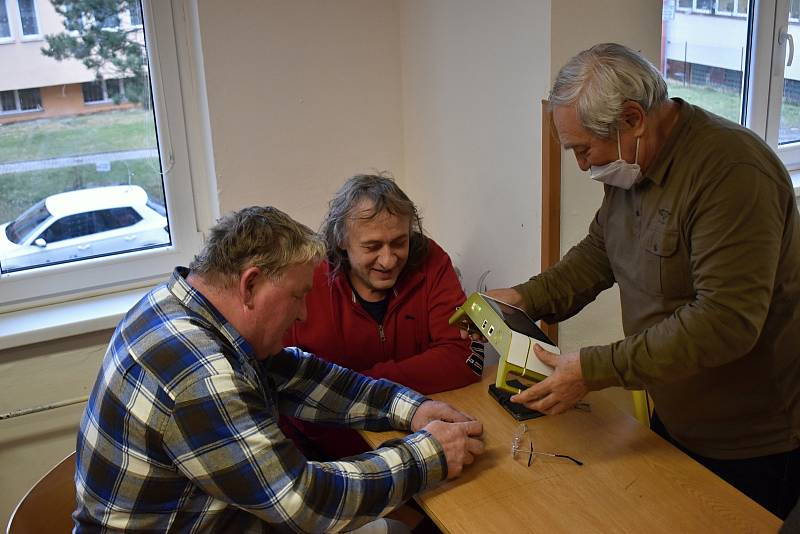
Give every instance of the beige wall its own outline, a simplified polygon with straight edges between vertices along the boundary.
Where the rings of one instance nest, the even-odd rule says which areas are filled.
[[[430,235],[443,244],[462,273],[466,290],[475,290],[481,272],[492,270],[486,283],[495,288],[523,280],[538,270],[540,245],[540,102],[548,85],[549,0],[489,2],[478,0],[417,0],[402,3],[403,92],[406,180],[409,195],[421,206]]]
[[[0,412],[4,413],[88,395],[112,331],[104,331],[87,335],[68,338],[57,341],[0,351]],[[15,505],[28,488],[54,465],[75,449],[76,430],[85,403],[0,421],[0,510],[0,523],[3,527]]]
[[[554,79],[560,67],[574,54],[597,43],[614,41],[642,51],[654,64],[659,65],[662,0],[606,0],[602,2],[589,2],[582,0],[559,0],[553,2],[551,18],[551,78]],[[580,171],[572,154],[562,151],[562,226],[561,247],[562,255],[586,235],[590,221],[600,204],[603,193],[602,185],[591,180],[586,173]],[[622,338],[621,314],[617,287],[613,286],[576,316],[559,326],[559,343],[562,350],[576,350],[580,347],[608,343]],[[622,408],[630,409],[631,395],[617,388],[606,392]]]
[[[350,174],[373,170],[391,170],[401,182],[404,174],[400,79],[399,25],[395,1],[347,0],[328,2],[313,0],[242,0],[235,3],[199,0],[200,16],[221,213],[251,204],[270,204],[285,210],[304,223],[317,227],[330,196]]]

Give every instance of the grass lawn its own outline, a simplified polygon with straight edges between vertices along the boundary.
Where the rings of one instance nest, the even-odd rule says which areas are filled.
[[[0,163],[36,160],[58,157],[157,147],[152,112],[139,109],[124,110],[103,112],[87,115],[61,118],[43,119],[0,126]]]
[[[670,80],[668,84],[669,97],[679,97],[706,110],[726,118],[735,122],[739,122],[739,116],[741,105],[741,98],[739,94],[719,90],[707,87],[699,87],[687,85]]]
[[[704,109],[738,123],[741,104],[741,98],[739,94],[728,92],[713,88],[684,85],[680,82],[668,79],[668,88],[670,97],[679,97]],[[781,126],[779,136],[781,142],[791,142],[800,140],[800,105],[783,103],[781,110]]]
[[[91,115],[36,120],[0,126],[0,163],[6,163],[139,149],[156,148],[156,139],[152,112],[140,109],[99,112]],[[144,187],[151,199],[163,204],[164,200],[161,178],[156,157],[135,160],[115,161],[108,172],[98,172],[94,165],[84,165],[24,172],[0,174],[0,223],[13,219],[34,203],[52,194],[90,187],[131,183]]]
[[[112,162],[110,172],[97,172],[95,165],[86,165],[0,175],[0,224],[13,219],[34,203],[52,194],[90,187],[114,185],[125,185],[129,183],[143,187],[148,193],[149,198],[163,205],[164,198],[157,158],[142,159]]]

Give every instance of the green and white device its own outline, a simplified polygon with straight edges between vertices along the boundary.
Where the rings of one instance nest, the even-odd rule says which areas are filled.
[[[521,309],[478,292],[471,294],[449,319],[449,324],[458,326],[468,331],[481,333],[499,354],[499,360],[495,385],[500,389],[515,394],[521,392],[520,388],[508,384],[509,374],[535,381],[543,380],[553,372],[553,368],[543,363],[534,353],[533,346],[537,343],[546,350],[557,354],[561,352],[528,315]]]

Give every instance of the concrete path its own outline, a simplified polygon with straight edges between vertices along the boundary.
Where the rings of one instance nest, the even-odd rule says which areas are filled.
[[[136,150],[83,155],[12,163],[0,164],[0,175],[5,174],[15,173],[74,166],[126,160],[157,157],[159,152],[155,149],[142,149]]]

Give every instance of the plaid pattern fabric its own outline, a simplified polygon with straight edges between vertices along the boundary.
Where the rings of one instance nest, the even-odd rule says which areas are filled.
[[[425,397],[390,381],[370,379],[292,348],[261,362],[256,361],[249,345],[213,307],[184,280],[186,269],[177,268],[169,282],[151,291],[125,317],[113,335],[80,426],[77,444],[77,508],[73,516],[77,532],[138,531],[178,532],[333,531],[357,527],[394,508],[420,490],[446,478],[443,450],[425,430],[387,443],[378,450],[343,461],[320,463],[307,461],[277,427],[278,412],[307,420],[375,430],[408,429],[414,412]]]

